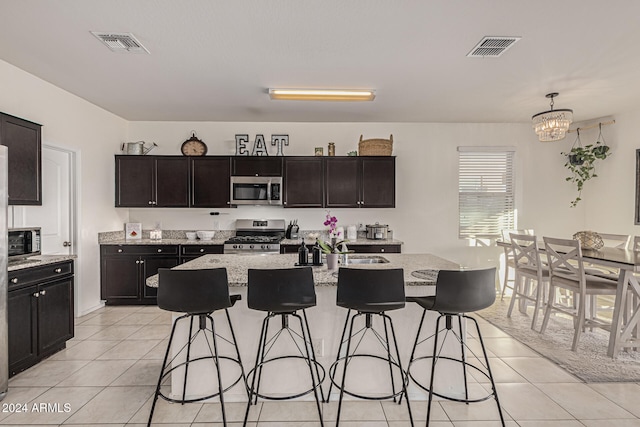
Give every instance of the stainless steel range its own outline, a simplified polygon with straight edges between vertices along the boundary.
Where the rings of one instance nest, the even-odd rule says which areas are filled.
[[[247,219],[238,219],[236,222],[236,236],[229,238],[224,244],[224,254],[280,254],[280,241],[285,237],[285,220]]]

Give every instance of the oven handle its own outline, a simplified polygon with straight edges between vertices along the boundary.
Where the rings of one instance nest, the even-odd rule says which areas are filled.
[[[272,184],[272,180],[270,179],[268,180],[267,189],[267,200],[268,204],[271,204],[271,196],[272,192],[271,188]]]

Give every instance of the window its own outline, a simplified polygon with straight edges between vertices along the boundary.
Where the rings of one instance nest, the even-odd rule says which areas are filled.
[[[502,229],[515,229],[515,186],[513,162],[515,149],[511,147],[458,147],[459,157],[459,238],[470,238],[480,236],[499,236]]]

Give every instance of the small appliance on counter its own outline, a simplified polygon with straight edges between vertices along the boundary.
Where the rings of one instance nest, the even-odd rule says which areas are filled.
[[[290,222],[285,233],[285,237],[288,239],[297,239],[299,236],[299,227],[297,223],[297,218],[296,220],[290,221]]]
[[[388,235],[388,225],[384,225],[377,223],[371,225],[366,225],[366,238],[372,240],[386,240]]]
[[[28,257],[41,254],[41,229],[37,227],[35,228],[12,228],[8,229],[8,257],[9,261],[24,259]]]

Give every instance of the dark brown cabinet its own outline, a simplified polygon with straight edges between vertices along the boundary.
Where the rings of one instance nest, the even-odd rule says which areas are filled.
[[[348,245],[348,249],[354,253],[401,253],[401,244],[389,244],[367,245],[366,244],[352,245],[346,244]],[[297,253],[300,245],[281,245],[280,253],[283,254]]]
[[[189,207],[189,158],[180,156],[116,156],[116,181],[115,185],[116,193],[116,207]]]
[[[191,158],[191,188],[190,207],[228,207],[230,199],[230,157],[209,156],[207,157]]]
[[[9,205],[42,205],[41,150],[41,125],[5,114],[0,113],[0,144],[8,147],[8,171],[9,181],[8,185]]]
[[[272,157],[264,156],[236,156],[232,158],[232,175],[237,176],[282,176],[283,157],[281,156]]]
[[[224,254],[224,245],[181,245],[180,258],[181,263],[187,262],[208,254]]]
[[[146,286],[146,278],[156,274],[159,268],[172,268],[179,264],[179,245],[101,245],[101,298],[105,300],[107,304],[157,304],[156,288],[150,288]]]
[[[284,157],[284,172],[283,176],[284,184],[284,196],[283,205],[288,208],[301,207],[315,208],[324,206],[324,181],[323,176],[324,172],[322,157]]]
[[[382,157],[368,157],[331,157],[325,159],[326,207],[352,207],[375,208],[395,208],[395,157],[386,156]]]
[[[21,270],[9,273],[8,316],[9,368],[11,376],[33,365],[44,358],[64,348],[66,341],[74,336],[73,301],[73,260],[59,263]]]

